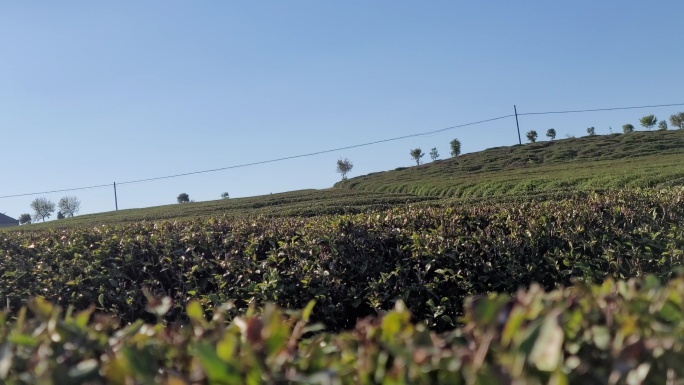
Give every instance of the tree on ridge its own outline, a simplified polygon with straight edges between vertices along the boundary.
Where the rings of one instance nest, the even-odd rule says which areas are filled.
[[[460,155],[461,153],[461,142],[457,139],[453,139],[450,143],[451,151],[451,155],[452,157],[456,157]]]
[[[43,197],[35,198],[32,202],[30,206],[34,211],[34,218],[40,217],[42,219],[43,223],[47,217],[48,219],[55,210],[55,204],[51,201]]]
[[[190,199],[188,194],[186,193],[182,193],[178,195],[177,200],[178,203],[181,204],[190,202]]]
[[[336,172],[340,173],[342,177],[342,181],[343,180],[347,179],[347,174],[352,170],[353,166],[352,162],[347,159],[348,158],[343,159],[339,158],[337,162],[337,167]]]
[[[415,160],[417,165],[420,165],[420,160],[424,155],[424,154],[420,148],[414,148],[416,149],[412,149],[410,152],[411,157]]]
[[[656,115],[649,115],[645,116],[640,119],[640,123],[641,125],[649,130],[657,124],[658,120],[655,116]]]
[[[546,135],[551,140],[553,141],[555,138],[556,137],[556,133],[555,129],[551,128],[547,130]]]
[[[73,196],[65,196],[60,199],[58,203],[58,208],[59,206],[60,211],[64,216],[73,217],[75,213],[77,213],[80,209],[81,202],[77,197]]]

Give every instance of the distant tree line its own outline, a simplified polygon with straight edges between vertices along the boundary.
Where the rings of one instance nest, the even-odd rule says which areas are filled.
[[[33,220],[37,220],[40,218],[43,222],[52,215],[58,207],[57,219],[63,219],[69,217],[73,217],[76,213],[80,211],[81,202],[76,196],[65,196],[60,199],[56,206],[54,202],[53,202],[44,197],[40,197],[33,200],[30,205],[34,212],[33,216],[27,213],[21,214],[19,218],[19,225],[30,224]]]
[[[417,165],[421,165],[421,158],[425,155],[421,148],[415,148],[410,150],[410,154],[411,158],[415,161]],[[451,152],[451,156],[456,157],[460,155],[461,151],[461,144],[458,139],[454,139],[450,142]],[[438,151],[436,147],[433,147],[430,152],[430,158],[434,161],[438,160],[439,156],[440,156]]]
[[[668,129],[668,123],[664,120],[659,121],[655,115],[647,115],[639,119],[639,124],[643,127],[650,131],[656,125],[660,131]],[[670,126],[680,129],[684,128],[684,112],[680,112],[670,116],[669,118]],[[538,135],[536,130],[531,130],[526,133],[527,140],[531,143],[536,143]],[[635,126],[631,124],[624,124],[622,127],[624,133],[630,133],[635,131]],[[556,130],[552,128],[547,130],[546,135],[550,140],[554,140],[556,137]],[[586,130],[588,136],[596,136],[596,131],[594,127],[588,127]],[[567,137],[575,137],[569,135]]]
[[[189,194],[185,193],[180,193],[177,197],[176,199],[178,204],[190,203],[195,201],[190,199]],[[221,199],[228,199],[230,198],[230,194],[228,192],[224,192],[220,194]]]
[[[352,170],[353,166],[352,162],[346,158],[340,158],[337,162],[336,172],[341,174],[342,181],[347,179],[347,174]],[[457,139],[453,139],[450,143],[450,152],[452,157],[458,157],[461,153],[461,142]],[[421,165],[421,160],[425,154],[421,148],[415,148],[410,150],[409,154],[416,163],[416,165]],[[429,154],[432,161],[438,160],[440,156],[438,149],[434,147],[430,150]]]

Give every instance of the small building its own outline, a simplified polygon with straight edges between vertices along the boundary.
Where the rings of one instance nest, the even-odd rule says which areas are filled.
[[[5,227],[17,226],[19,225],[19,221],[8,216],[4,214],[0,213],[0,228]]]

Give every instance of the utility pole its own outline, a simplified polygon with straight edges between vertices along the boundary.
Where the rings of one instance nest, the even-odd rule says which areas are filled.
[[[116,184],[114,181],[113,185],[114,189],[115,203],[116,210],[118,211],[118,202],[117,197]]]
[[[518,120],[518,116],[516,106],[514,105],[515,116],[516,120],[517,132],[518,132],[519,144],[522,144],[521,139],[520,130]]]

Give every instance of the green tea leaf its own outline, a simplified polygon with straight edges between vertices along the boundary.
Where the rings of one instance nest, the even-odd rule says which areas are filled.
[[[29,301],[29,307],[34,314],[43,320],[46,320],[51,318],[53,311],[53,305],[48,302],[45,298],[41,297],[36,297]]]
[[[308,322],[311,314],[315,306],[316,302],[315,300],[310,300],[305,308],[302,313],[302,319],[306,322]]]
[[[204,315],[204,311],[201,304],[196,300],[192,300],[187,304],[186,309],[187,314],[190,319],[199,324],[202,325],[205,323]]]
[[[236,385],[241,384],[241,379],[239,373],[233,372],[231,367],[221,360],[214,349],[207,343],[200,343],[196,346],[195,351],[196,355],[200,362],[200,364],[210,382],[211,383]]]
[[[15,335],[11,335],[8,339],[11,343],[22,346],[33,347],[37,346],[39,344],[39,340],[38,339],[28,335],[24,334],[13,334]]]

